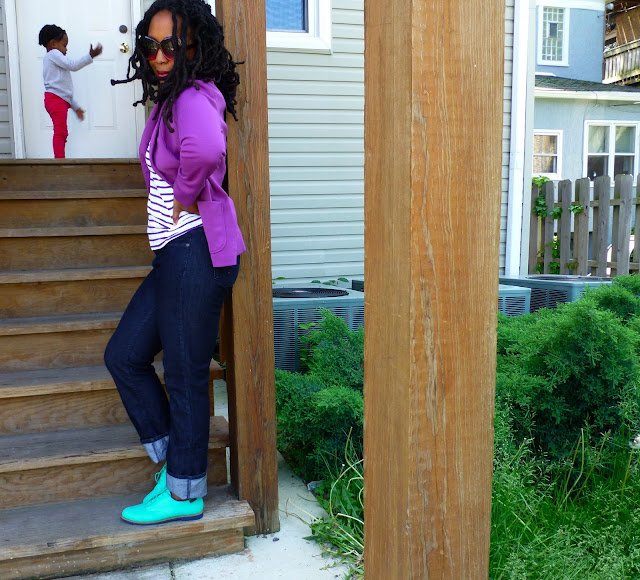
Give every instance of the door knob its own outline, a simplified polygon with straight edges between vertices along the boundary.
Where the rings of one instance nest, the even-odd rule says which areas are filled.
[[[123,54],[128,52],[130,48],[128,44],[125,42],[123,42],[120,46],[119,50],[120,50]]]

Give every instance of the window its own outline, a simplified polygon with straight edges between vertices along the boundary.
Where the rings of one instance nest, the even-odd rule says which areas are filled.
[[[533,164],[533,176],[542,175],[554,180],[561,179],[561,163],[562,131],[534,131]]]
[[[622,174],[635,175],[638,149],[637,143],[638,123],[619,124],[604,122],[586,123],[586,154],[585,167],[586,175],[592,180],[597,176],[608,175],[613,179],[617,175]]]
[[[268,30],[277,31],[309,32],[308,19],[308,4],[306,0],[266,0],[266,25]]]
[[[538,34],[538,64],[542,65],[563,66],[568,66],[569,9],[555,6],[539,6]]]
[[[331,53],[331,0],[266,0],[267,36],[267,47],[271,50],[276,50]]]

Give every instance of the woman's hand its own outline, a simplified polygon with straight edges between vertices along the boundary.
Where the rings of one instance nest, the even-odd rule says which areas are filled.
[[[182,211],[185,211],[189,213],[199,215],[199,211],[197,206],[197,202],[189,206],[184,206],[178,201],[174,197],[173,222],[175,226],[178,222],[179,216]]]

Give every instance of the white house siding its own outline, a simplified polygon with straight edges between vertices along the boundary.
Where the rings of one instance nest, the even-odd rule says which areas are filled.
[[[9,96],[6,57],[6,48],[4,18],[4,6],[2,1],[0,0],[0,157],[12,157],[12,146],[10,126],[10,121]]]
[[[504,273],[506,249],[507,218],[508,206],[509,174],[511,122],[512,69],[513,60],[514,16],[514,6],[515,0],[506,0],[505,29],[505,59],[504,70],[503,123],[502,186],[500,224],[500,274]]]
[[[267,56],[273,277],[283,277],[289,282],[308,280],[363,277],[364,263],[364,0],[332,0],[332,54],[276,51],[270,48]]]

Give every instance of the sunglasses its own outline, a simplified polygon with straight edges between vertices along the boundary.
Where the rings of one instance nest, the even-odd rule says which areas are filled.
[[[179,37],[173,36],[168,37],[159,42],[152,38],[146,36],[141,38],[140,45],[143,53],[147,60],[156,60],[158,52],[161,48],[165,57],[169,60],[174,60],[176,49],[182,46],[182,41]],[[193,47],[193,45],[188,45],[187,48]]]

